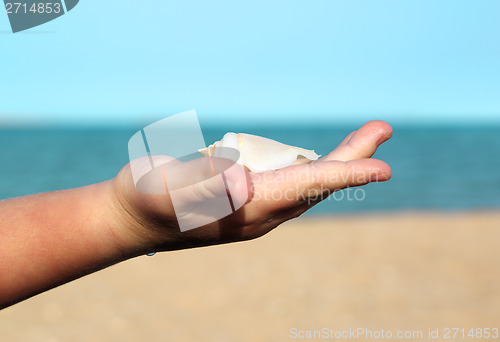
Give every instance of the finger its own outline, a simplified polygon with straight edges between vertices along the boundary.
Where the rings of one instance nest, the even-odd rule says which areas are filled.
[[[370,158],[375,152],[379,145],[391,138],[392,134],[392,127],[387,123],[383,121],[370,121],[362,126],[360,129],[348,135],[340,145],[332,152],[320,160],[334,160],[345,161],[364,158]]]
[[[344,147],[343,146],[347,145],[351,139],[357,132],[357,130],[356,130],[347,135],[345,139],[333,150],[336,151],[340,149]],[[328,160],[328,158],[332,153],[328,154],[330,155],[325,156],[322,158],[319,159],[321,160]]]
[[[336,149],[349,143],[350,139],[356,134],[357,130],[352,132],[337,146],[337,148]]]
[[[389,165],[381,160],[365,158],[366,159],[359,159],[346,162],[332,161],[325,163],[319,163],[316,165],[310,165],[312,169],[310,181],[302,183],[302,193],[309,193],[313,195],[325,192],[333,193],[335,191],[350,187],[361,186],[373,182],[388,181],[391,176],[391,169]]]
[[[329,161],[313,164],[292,166],[274,173],[267,179],[260,179],[255,181],[255,193],[254,197],[258,202],[260,209],[269,212],[274,212],[293,208],[311,200],[322,200],[334,192],[349,187],[359,186],[372,182],[389,180],[391,176],[391,168],[385,162],[374,159],[359,159],[347,162],[335,161]],[[259,177],[265,177],[264,173]]]

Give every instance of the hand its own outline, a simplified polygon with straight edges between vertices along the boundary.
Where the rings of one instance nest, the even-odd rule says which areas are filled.
[[[385,162],[370,158],[375,152],[379,145],[391,138],[392,132],[390,125],[382,121],[370,121],[346,137],[333,152],[315,162],[308,164],[290,166],[279,170],[260,173],[246,173],[246,180],[228,175],[228,181],[235,182],[231,196],[249,199],[243,207],[232,214],[217,221],[186,232],[180,232],[170,194],[148,194],[137,191],[132,178],[130,164],[123,168],[113,181],[113,188],[116,199],[117,235],[122,241],[124,252],[131,255],[139,255],[144,253],[179,249],[217,244],[250,239],[262,236],[284,222],[300,215],[335,191],[372,182],[389,180],[391,176],[391,168]],[[196,192],[202,196],[205,191],[208,197],[211,190],[204,188]],[[155,175],[161,187],[161,173]],[[223,166],[224,160],[215,161]]]

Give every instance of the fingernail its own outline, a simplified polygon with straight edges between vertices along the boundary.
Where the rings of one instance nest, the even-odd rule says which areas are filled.
[[[392,137],[392,132],[386,132],[377,142],[377,146],[379,146],[383,143],[388,140]]]
[[[381,171],[380,170],[377,176],[377,181],[386,181],[390,179],[391,177],[391,175],[386,173],[387,172]]]

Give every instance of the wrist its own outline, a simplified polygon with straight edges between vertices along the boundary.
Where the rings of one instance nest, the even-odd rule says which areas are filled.
[[[164,229],[164,219],[157,216],[155,208],[155,202],[164,203],[164,197],[158,202],[148,197],[152,195],[139,194],[134,186],[128,164],[116,177],[109,181],[107,192],[109,193],[109,225],[115,240],[117,246],[125,259],[166,249],[165,246],[174,244],[175,236],[170,229]]]

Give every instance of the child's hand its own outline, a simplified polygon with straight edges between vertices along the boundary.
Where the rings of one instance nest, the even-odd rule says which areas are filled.
[[[143,176],[155,191],[163,187],[164,195],[154,195],[136,190],[129,165],[123,168],[115,179],[83,187],[15,198],[0,202],[0,275],[0,309],[87,274],[141,254],[223,243],[254,238],[265,234],[283,222],[298,216],[332,192],[346,187],[363,185],[372,181],[384,181],[390,178],[391,168],[382,161],[370,159],[377,147],[391,136],[391,127],[384,122],[372,121],[352,133],[329,155],[311,164],[291,166],[279,170],[260,173],[247,173],[227,159],[201,158],[183,164],[165,156],[152,157],[169,160],[169,172],[179,172],[182,176],[174,174],[174,181],[185,181],[174,194],[180,193],[175,202],[177,210],[178,198],[184,211],[180,217],[208,222],[212,212],[196,210],[211,202],[214,197],[222,195],[227,199],[226,186],[213,187],[212,180],[219,176],[218,168],[223,170],[234,208],[244,205],[232,214],[212,223],[184,232],[180,231],[171,196],[165,188],[165,164]],[[184,191],[186,185],[193,185],[188,191]],[[211,172],[207,174],[207,164]],[[166,183],[172,187],[170,180]]]
[[[238,201],[238,197],[249,200],[245,205],[234,213],[220,220],[186,232],[180,232],[171,199],[169,194],[157,195],[147,194],[137,191],[132,179],[130,164],[122,169],[112,183],[117,200],[116,211],[118,223],[117,234],[120,237],[126,254],[135,255],[151,252],[210,245],[255,238],[263,235],[287,220],[297,217],[333,192],[348,187],[359,186],[375,181],[385,181],[391,178],[391,169],[386,163],[375,159],[369,159],[380,145],[392,136],[392,128],[387,123],[380,121],[371,121],[346,137],[333,152],[317,161],[310,164],[290,166],[276,171],[269,171],[262,173],[246,173],[246,180],[227,174],[228,181],[233,182],[235,191],[231,191],[231,195]],[[158,186],[165,186],[160,172],[157,176]],[[200,195],[211,190],[204,188],[196,192]],[[225,164],[223,159],[214,159],[214,163]],[[196,165],[191,165],[190,171],[197,170]],[[194,180],[197,174],[189,174]],[[295,182],[285,181],[295,178]]]

